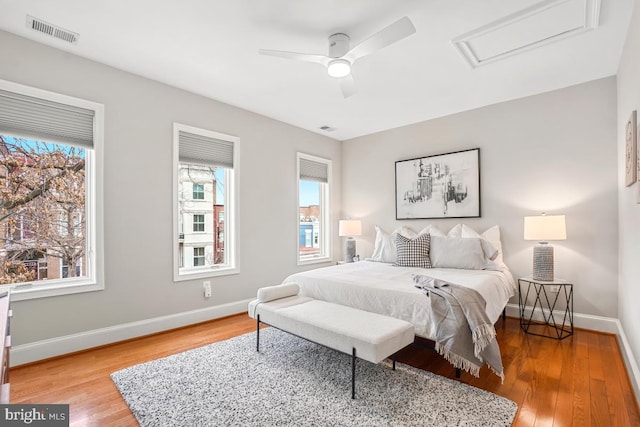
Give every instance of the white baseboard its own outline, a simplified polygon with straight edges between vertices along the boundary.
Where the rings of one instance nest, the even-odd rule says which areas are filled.
[[[11,366],[15,366],[86,349],[151,334],[231,315],[247,311],[248,304],[252,299],[246,300],[180,313],[113,326],[15,346],[11,348]]]
[[[574,327],[614,334],[618,334],[619,330],[619,323],[618,319],[608,317],[589,315],[588,314],[574,313]],[[508,304],[506,308],[508,316],[519,318],[519,308],[518,304]],[[537,306],[533,316],[533,320],[541,321],[543,319],[541,311]],[[558,311],[554,311],[554,315],[556,319],[562,319],[565,312]]]
[[[618,325],[618,333],[617,335],[626,369],[635,394],[637,404],[640,408],[640,369],[631,349],[621,324],[618,319],[617,323]]]
[[[624,363],[639,406],[640,406],[640,369],[628,342],[622,326],[618,319],[577,313],[574,313],[574,326],[580,328],[614,334],[617,336]],[[508,316],[519,317],[519,306],[516,304],[508,304],[506,308]],[[542,315],[540,310],[536,308],[533,319],[538,321],[542,320]],[[561,319],[565,313],[554,311],[554,315],[557,319]]]

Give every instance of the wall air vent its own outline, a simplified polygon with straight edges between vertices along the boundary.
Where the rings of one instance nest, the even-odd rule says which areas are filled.
[[[27,15],[27,27],[31,29],[45,34],[58,39],[65,41],[69,43],[76,44],[79,38],[79,34],[49,23],[37,18]]]

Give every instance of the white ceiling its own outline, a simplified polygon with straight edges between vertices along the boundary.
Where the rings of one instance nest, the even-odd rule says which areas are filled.
[[[552,90],[616,74],[633,6],[634,0],[351,0],[120,0],[98,1],[76,0],[0,0],[0,29],[88,58],[337,139],[343,140],[495,103]],[[495,21],[539,4],[582,2],[598,5],[600,1],[599,26],[593,29],[473,68],[453,44],[453,40]],[[259,55],[258,48],[327,54],[327,36],[339,32],[349,34],[353,46],[403,16],[409,16],[416,28],[416,34],[358,61],[351,70],[359,91],[345,100],[337,83],[320,65]],[[34,31],[26,27],[27,14],[80,34],[77,44],[70,44]],[[513,28],[510,38],[529,40],[525,33],[541,22]],[[545,14],[540,20],[549,21],[549,28],[563,27]],[[332,133],[319,130],[324,124],[336,129]]]

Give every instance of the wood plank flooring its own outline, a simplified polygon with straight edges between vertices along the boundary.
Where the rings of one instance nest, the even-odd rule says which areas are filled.
[[[486,367],[481,370],[480,379],[463,372],[460,381],[495,393],[515,401],[519,408],[513,426],[640,426],[640,411],[629,382],[615,336],[584,330],[576,330],[575,335],[562,341],[524,334],[520,329],[518,319],[509,318],[496,324],[505,370],[504,384]],[[14,368],[10,371],[11,391],[11,403],[70,403],[71,426],[136,426],[136,421],[109,377],[111,372],[136,364],[254,331],[255,323],[245,313],[196,325]],[[432,350],[412,346],[398,353],[399,361],[454,379],[454,368]]]

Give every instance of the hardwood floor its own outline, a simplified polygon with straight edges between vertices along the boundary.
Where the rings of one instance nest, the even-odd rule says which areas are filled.
[[[504,384],[485,367],[477,379],[464,372],[459,381],[496,393],[515,401],[519,408],[513,426],[640,426],[640,413],[627,376],[615,336],[584,330],[576,330],[575,335],[562,341],[524,334],[519,328],[518,319],[509,318],[496,324],[505,370]],[[111,372],[136,364],[230,338],[254,330],[256,323],[245,314],[241,314],[163,333],[111,345],[11,369],[11,403],[70,403],[71,426],[136,426],[136,421],[109,377]],[[411,347],[400,352],[397,360],[454,379],[454,369],[444,359],[428,349]]]

